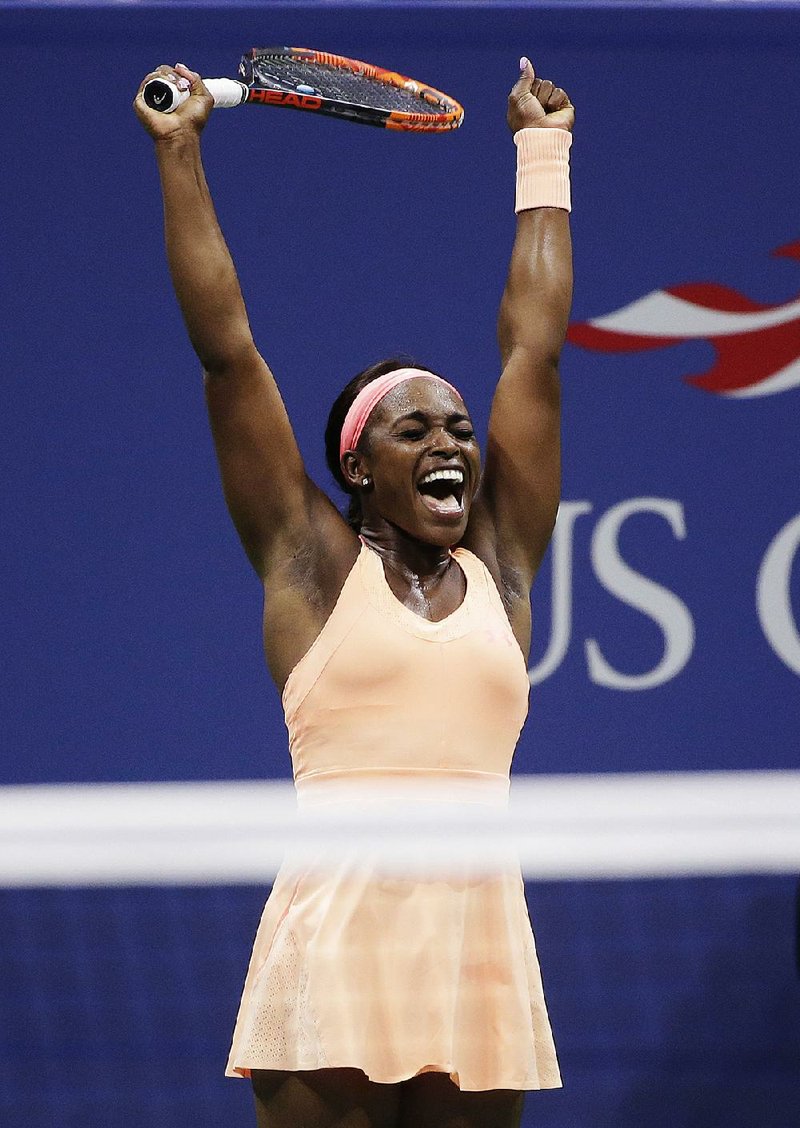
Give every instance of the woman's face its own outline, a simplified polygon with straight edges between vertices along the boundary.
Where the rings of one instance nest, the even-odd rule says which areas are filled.
[[[468,413],[461,397],[453,390],[439,381],[421,377],[408,380],[391,390],[377,406],[367,424],[361,473],[369,475],[372,481],[370,489],[362,494],[362,507],[367,528],[381,517],[418,540],[447,547],[458,542],[465,534],[471,503],[480,479],[480,453]]]

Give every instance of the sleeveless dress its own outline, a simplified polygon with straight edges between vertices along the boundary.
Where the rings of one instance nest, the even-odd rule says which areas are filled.
[[[247,1077],[253,1069],[301,1071],[330,1067],[357,1067],[375,1082],[394,1083],[427,1071],[447,1072],[462,1090],[555,1088],[561,1084],[518,862],[473,872],[468,864],[447,876],[382,872],[362,851],[327,865],[283,863],[267,901],[254,944],[225,1073]],[[527,668],[492,577],[481,561],[464,548],[452,553],[467,579],[465,601],[447,618],[432,623],[406,608],[390,590],[379,555],[364,544],[320,635],[290,675],[282,695],[300,812],[351,800],[360,806],[374,785],[381,802],[410,783],[436,783],[435,793],[476,812],[507,803],[511,758],[529,705]]]

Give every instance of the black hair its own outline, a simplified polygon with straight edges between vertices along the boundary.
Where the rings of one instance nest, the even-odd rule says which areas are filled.
[[[325,431],[325,454],[327,464],[334,479],[341,489],[349,495],[349,504],[346,516],[347,521],[356,531],[360,530],[363,518],[359,494],[348,484],[341,470],[339,451],[342,427],[349,408],[363,388],[376,379],[398,369],[409,367],[420,368],[425,372],[434,371],[406,356],[396,356],[379,361],[371,365],[360,372],[345,386],[331,407]],[[357,445],[361,446],[364,435]]]

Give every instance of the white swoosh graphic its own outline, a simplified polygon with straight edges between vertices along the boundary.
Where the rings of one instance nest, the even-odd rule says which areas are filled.
[[[691,303],[662,291],[655,291],[612,313],[591,320],[587,323],[596,328],[646,337],[708,338],[746,333],[781,325],[800,317],[800,299],[773,309],[744,313],[733,313],[705,308]]]

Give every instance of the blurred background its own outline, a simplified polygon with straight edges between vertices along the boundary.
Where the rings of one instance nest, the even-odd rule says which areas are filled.
[[[34,1128],[250,1125],[250,1087],[221,1077],[247,960],[269,881],[237,867],[235,804],[215,811],[229,861],[180,868],[181,828],[163,812],[191,793],[213,808],[218,785],[287,786],[291,773],[280,703],[262,662],[259,588],[226,515],[204,412],[201,379],[168,282],[153,148],[130,108],[141,77],[159,63],[182,61],[209,76],[233,75],[243,50],[274,43],[311,46],[370,60],[432,83],[465,104],[465,125],[451,136],[397,135],[283,110],[217,112],[204,137],[207,173],[242,282],[257,342],[277,376],[312,476],[332,492],[321,441],[329,405],[352,374],[381,357],[405,351],[459,384],[483,433],[498,365],[494,325],[514,230],[514,148],[504,120],[521,53],[569,92],[578,112],[572,166],[576,284],[570,340],[564,352],[564,498],[552,550],[535,587],[531,714],[515,758],[516,773],[562,787],[597,786],[598,804],[635,775],[646,795],[613,824],[615,847],[631,864],[590,865],[590,854],[526,869],[526,885],[565,1089],[528,1095],[525,1125],[552,1128],[791,1128],[800,1122],[800,1003],[795,948],[796,849],[800,683],[800,483],[797,454],[800,394],[799,5],[794,3],[376,2],[1,3],[0,55],[8,89],[3,123],[1,400],[3,639],[0,721],[0,1109],[5,1123]],[[699,797],[688,845],[666,834],[645,850],[648,820],[673,778]],[[727,809],[708,773],[723,773],[743,799]],[[149,816],[157,806],[160,848],[147,855]],[[125,823],[132,793],[144,814]],[[730,852],[714,847],[724,821]]]

